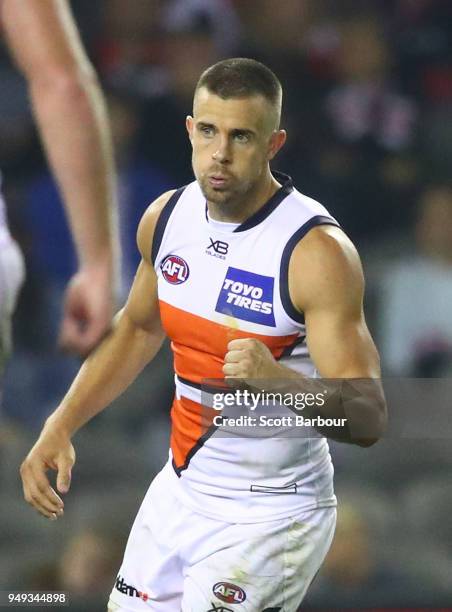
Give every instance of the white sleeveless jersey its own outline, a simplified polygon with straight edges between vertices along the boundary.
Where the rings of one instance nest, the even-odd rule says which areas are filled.
[[[152,249],[152,259],[158,278],[158,294],[162,324],[173,345],[176,391],[171,413],[172,423],[170,458],[175,489],[184,502],[198,512],[229,522],[254,522],[282,518],[300,510],[336,504],[333,488],[333,470],[327,440],[319,437],[244,437],[233,433],[228,437],[222,436],[212,421],[214,411],[202,408],[201,384],[204,379],[224,379],[222,368],[229,341],[235,338],[255,338],[266,344],[277,360],[309,377],[317,375],[306,345],[303,317],[292,305],[288,290],[288,265],[294,247],[312,227],[323,224],[338,225],[322,205],[298,192],[289,177],[274,172],[282,187],[259,211],[231,232],[208,220],[206,201],[196,181],[174,193],[162,211],[156,227]]]

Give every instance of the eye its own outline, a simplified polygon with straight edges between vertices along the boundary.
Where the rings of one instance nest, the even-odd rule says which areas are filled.
[[[214,134],[214,128],[211,126],[201,126],[200,129],[201,133],[206,137],[209,138],[213,136]]]
[[[245,143],[249,142],[250,138],[249,134],[248,134],[244,132],[237,132],[236,134],[235,132],[234,138],[237,142],[241,143]]]

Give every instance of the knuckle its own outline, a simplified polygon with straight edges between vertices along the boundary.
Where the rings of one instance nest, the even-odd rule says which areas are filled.
[[[37,483],[36,487],[39,494],[45,494],[47,491],[47,487],[42,483]]]

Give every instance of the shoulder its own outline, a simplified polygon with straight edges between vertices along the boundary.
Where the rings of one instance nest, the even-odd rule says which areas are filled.
[[[350,239],[341,228],[334,225],[321,225],[312,228],[297,244],[294,249],[293,254],[294,258],[299,262],[307,263],[307,261],[315,265],[331,265],[335,263],[339,266],[349,264],[353,265],[359,262],[359,257],[356,248]]]
[[[289,266],[289,284],[291,296],[295,306],[301,310],[305,310],[313,306],[333,301],[362,299],[364,280],[362,267],[358,253],[353,243],[340,228],[330,225],[322,225],[312,229],[298,242],[293,251]]]
[[[149,206],[143,215],[139,224],[137,232],[137,241],[138,247],[143,258],[148,261],[150,260],[153,240],[156,226],[162,211],[170,199],[176,192],[176,190],[170,190],[161,195],[153,202]]]

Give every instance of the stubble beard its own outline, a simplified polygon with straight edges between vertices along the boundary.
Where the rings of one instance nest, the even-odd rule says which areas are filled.
[[[219,211],[225,214],[231,214],[243,212],[244,206],[249,205],[249,201],[252,194],[256,187],[257,181],[255,183],[250,180],[244,182],[240,184],[235,183],[229,187],[216,189],[209,184],[207,176],[203,176],[197,179],[202,192],[207,201],[217,207]]]

